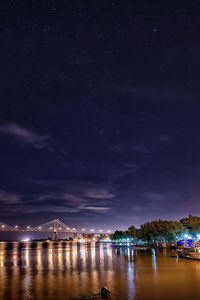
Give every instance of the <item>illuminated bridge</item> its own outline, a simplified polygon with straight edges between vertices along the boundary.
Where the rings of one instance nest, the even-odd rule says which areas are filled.
[[[74,237],[76,237],[78,232],[76,228],[72,228],[68,226],[58,219],[57,219],[47,222],[47,223],[32,227],[33,226],[27,226],[23,228],[23,227],[17,225],[15,226],[11,226],[2,222],[0,222],[0,232],[35,232],[52,233],[53,235],[53,240],[58,240],[58,237],[59,233],[72,233]],[[89,234],[87,233],[94,234],[101,234],[105,233],[109,235],[111,232],[111,230],[104,231],[100,229],[97,232],[93,229],[88,230],[84,228],[79,231],[82,233]]]
[[[76,236],[77,232],[76,228],[72,228],[68,226],[62,222],[58,219],[54,219],[56,220],[53,220],[44,224],[33,227],[29,226],[27,226],[24,228],[21,227],[16,225],[14,227],[1,222],[0,223],[0,232],[38,232],[49,233],[53,233],[53,240],[58,240],[58,234],[61,233],[72,233]]]

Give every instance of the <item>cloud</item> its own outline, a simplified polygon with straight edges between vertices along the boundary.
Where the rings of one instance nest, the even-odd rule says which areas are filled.
[[[19,203],[22,197],[22,195],[17,193],[12,192],[4,190],[5,189],[0,189],[0,203],[9,204],[15,204]]]
[[[15,209],[15,213],[17,211],[24,213],[22,214],[33,213],[42,213],[40,212],[52,213],[56,214],[59,213],[76,213],[80,212],[80,209],[77,207],[71,207],[64,205],[42,205],[44,206],[37,204],[36,205],[31,203],[29,205],[23,204],[19,206]]]
[[[121,162],[118,167],[114,168],[116,169],[111,170],[108,176],[108,178],[112,181],[117,181],[125,177],[135,173],[140,170],[146,165],[148,164],[148,160],[144,159],[143,161],[135,161]]]
[[[198,100],[198,95],[187,90],[183,90],[182,87],[178,89],[167,88],[163,87],[142,87],[125,85],[121,85],[112,89],[111,93],[125,95],[134,98],[136,104],[137,103],[150,103],[153,105],[152,108],[147,108],[150,109],[155,109],[156,106],[161,108],[161,106],[166,109],[166,105],[167,105],[167,109],[171,108],[175,106],[180,105],[183,103],[186,103],[191,104],[191,102],[196,103]],[[140,100],[142,99],[143,101]]]
[[[90,198],[79,195],[79,191],[77,194],[72,194],[68,191],[64,191],[54,191],[46,193],[39,195],[35,195],[31,200],[26,203],[23,202],[20,210],[24,213],[44,212],[61,213],[67,213],[74,214],[85,211],[89,210],[98,213],[109,210],[111,208],[106,204],[111,204],[104,201],[99,202],[99,200],[105,198]]]
[[[91,188],[93,189],[86,190],[86,196],[90,198],[99,199],[111,199],[115,197],[116,195],[112,193],[110,193],[108,189],[104,188]]]
[[[85,209],[95,211],[95,212],[106,211],[110,209],[110,207],[104,207],[92,206],[89,206],[85,207]]]
[[[151,154],[155,151],[153,151],[148,147],[144,145],[140,144],[135,144],[134,146],[134,143],[131,147],[131,150],[135,152],[137,152],[143,154]]]
[[[14,123],[10,122],[2,125],[0,125],[0,133],[7,135],[25,144],[28,144],[33,146],[36,148],[48,148],[51,153],[53,149],[54,148],[50,147],[49,142],[50,137],[47,135],[41,135],[32,130],[26,128],[21,126],[16,123]]]
[[[157,139],[160,141],[167,144],[171,144],[173,141],[171,136],[169,135],[162,135]]]
[[[155,152],[155,149],[152,149],[152,145],[150,145],[150,143],[147,144],[148,141],[145,140],[144,142],[132,142],[124,143],[119,145],[115,145],[111,147],[111,150],[118,153],[133,153],[147,154],[151,154]]]
[[[4,189],[0,189],[0,202],[2,203],[3,211],[7,214],[11,216],[20,214],[49,213],[56,216],[58,214],[72,215],[83,214],[89,212],[94,216],[110,210],[112,204],[112,200],[115,196],[115,194],[111,192],[112,188],[105,184],[97,184],[86,182],[61,182],[62,186],[58,186],[53,185],[51,191],[46,189],[49,189],[49,185],[46,186],[46,180],[45,183],[45,187],[46,191],[37,193],[37,192],[30,194],[22,194],[6,191]],[[39,187],[41,183],[39,180]]]
[[[165,200],[165,195],[161,194],[162,193],[150,192],[144,192],[144,194],[149,200],[161,202]]]

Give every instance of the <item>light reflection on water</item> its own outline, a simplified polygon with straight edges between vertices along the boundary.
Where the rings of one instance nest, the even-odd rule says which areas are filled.
[[[154,250],[147,253],[133,250],[132,248],[121,248],[119,252],[115,250],[108,244],[99,244],[95,243],[87,244],[65,243],[60,242],[56,244],[52,242],[46,243],[39,242],[30,244],[10,243],[4,243],[0,242],[0,300],[14,300],[35,299],[39,300],[68,299],[82,295],[97,293],[104,284],[108,285],[112,291],[112,295],[111,299],[115,300],[126,299],[134,300],[169,299],[188,299],[194,296],[199,299],[200,297],[200,262],[186,260],[173,258],[166,254],[158,253]]]

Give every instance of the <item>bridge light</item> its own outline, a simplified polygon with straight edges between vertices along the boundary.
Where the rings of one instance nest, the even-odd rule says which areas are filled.
[[[94,232],[94,229],[89,230],[92,232]]]
[[[5,228],[5,225],[2,225],[2,228]]]
[[[26,226],[27,229],[30,229],[30,226]]]
[[[17,229],[18,227],[16,224],[15,228]]]
[[[103,232],[102,228],[101,230],[100,228],[99,232]]]
[[[72,231],[76,231],[76,228],[72,228]]]
[[[49,227],[50,230],[54,229],[52,228],[54,227]]]
[[[87,229],[84,228],[80,230],[84,231]]]
[[[62,230],[61,226],[60,228],[59,226],[59,230]]]
[[[39,225],[38,229],[42,229],[41,225],[40,227]]]
[[[107,230],[107,233],[111,233],[111,230]]]

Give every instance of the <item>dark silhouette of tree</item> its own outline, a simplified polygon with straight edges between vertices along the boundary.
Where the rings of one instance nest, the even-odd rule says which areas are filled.
[[[176,235],[180,234],[183,230],[183,227],[181,223],[177,221],[171,221],[160,220],[156,221],[148,222],[146,223],[141,225],[140,230],[140,238],[148,242],[174,242],[176,239]]]
[[[125,239],[130,237],[129,233],[127,232],[129,231],[117,231],[119,230],[115,231],[111,236],[111,239],[114,240],[120,240]]]
[[[128,233],[130,236],[130,237],[134,239],[137,238],[137,230],[135,226],[133,225],[131,225],[128,229]]]
[[[190,215],[186,218],[184,218],[180,220],[180,222],[183,226],[190,234],[194,234],[200,232],[200,217]]]

